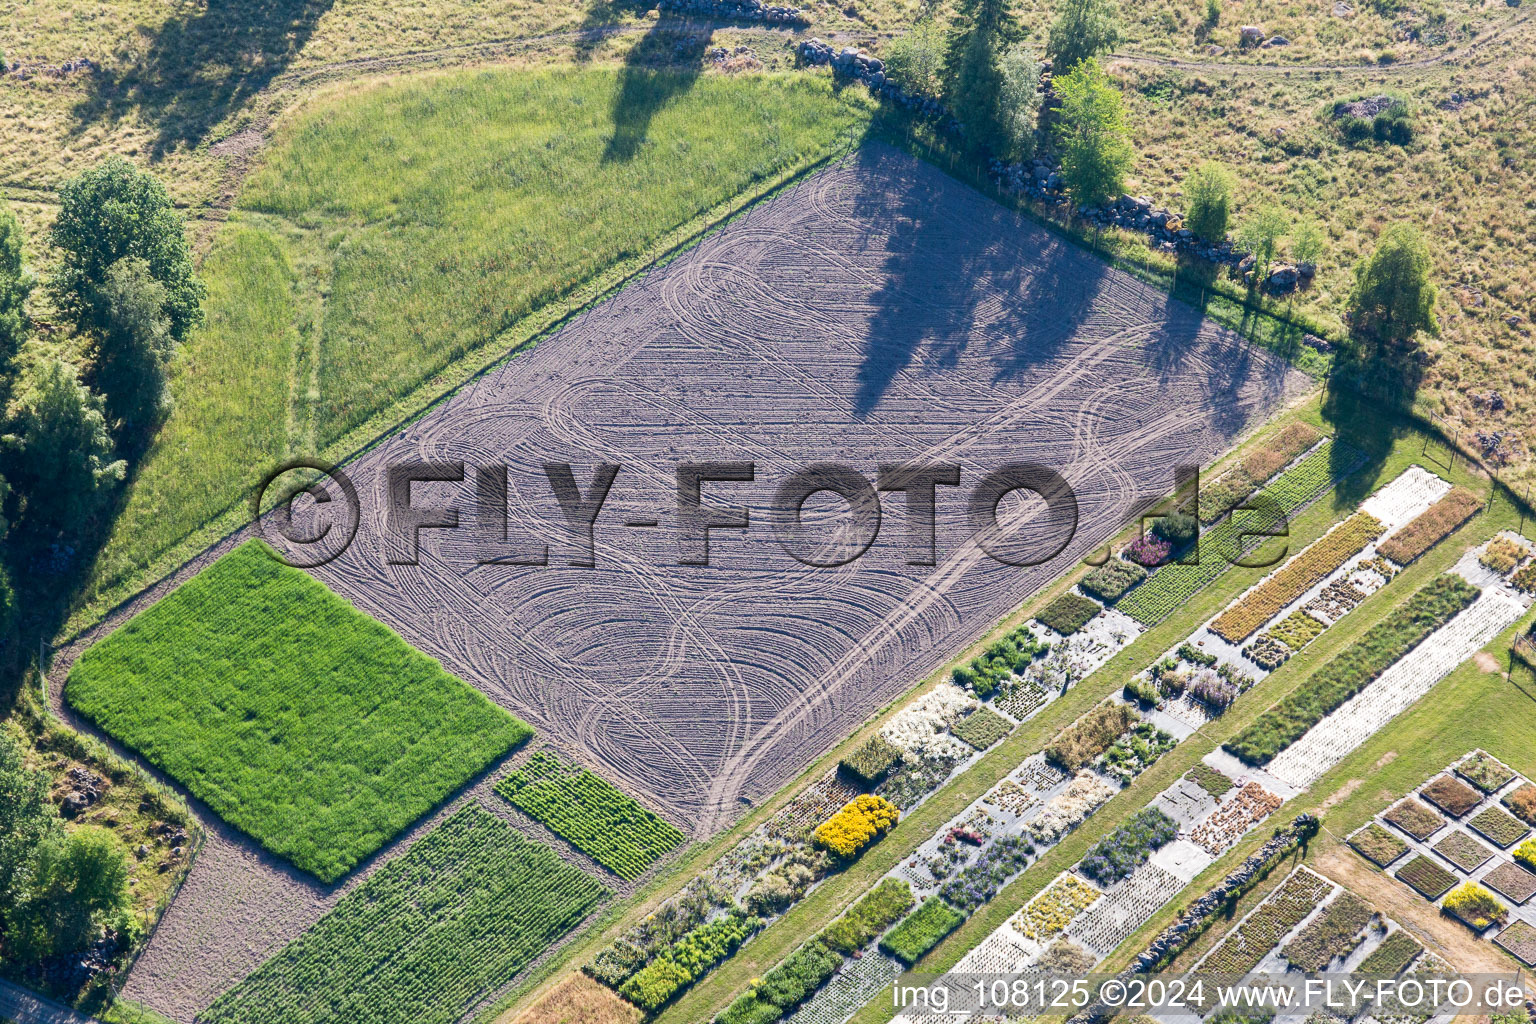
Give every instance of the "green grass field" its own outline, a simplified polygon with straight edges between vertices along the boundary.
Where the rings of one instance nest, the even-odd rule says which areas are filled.
[[[530,736],[533,731],[303,572],[279,564],[259,542],[250,542],[226,556],[85,652],[69,674],[65,693],[70,704],[187,787],[216,812],[270,850],[328,882],[338,878],[484,768]]]
[[[172,382],[175,410],[139,473],[84,602],[119,591],[194,531],[241,502],[265,469],[293,452],[344,454],[417,407],[405,398],[428,381],[441,390],[468,369],[539,333],[557,313],[592,297],[595,281],[615,282],[678,240],[677,232],[736,196],[833,151],[868,115],[868,96],[806,75],[696,76],[687,72],[585,68],[440,73],[334,90],[281,124],[261,167],[249,180],[201,270],[209,285],[208,325],[189,342]]]
[[[550,849],[530,841],[478,804],[471,803],[365,881],[311,928],[211,1006],[199,1019],[212,1024],[451,1024],[587,916],[608,893],[596,880],[560,860]]]

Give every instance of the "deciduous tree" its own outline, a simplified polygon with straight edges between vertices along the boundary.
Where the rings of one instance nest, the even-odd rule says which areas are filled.
[[[1207,242],[1218,244],[1224,241],[1228,230],[1235,179],[1231,171],[1216,161],[1207,161],[1193,171],[1184,184],[1186,203],[1186,227]]]
[[[1061,100],[1057,135],[1062,154],[1062,175],[1068,192],[1079,204],[1096,205],[1122,192],[1125,177],[1134,159],[1121,95],[1096,60],[1087,59],[1065,76],[1055,79],[1055,90]]]
[[[1356,332],[1381,344],[1410,341],[1417,332],[1438,334],[1438,323],[1434,314],[1436,287],[1430,282],[1431,259],[1428,247],[1421,234],[1409,224],[1395,224],[1385,230],[1370,257],[1356,267],[1356,279],[1348,304],[1352,327]]]
[[[1053,75],[1060,76],[1070,72],[1082,62],[1112,49],[1121,39],[1121,13],[1115,0],[1059,0],[1049,34],[1047,52],[1053,63]]]

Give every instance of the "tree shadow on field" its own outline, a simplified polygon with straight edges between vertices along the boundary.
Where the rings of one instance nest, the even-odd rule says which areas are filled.
[[[581,62],[591,61],[597,48],[611,35],[622,30],[622,22],[626,16],[639,17],[655,6],[654,0],[595,0],[587,8],[577,33],[573,48],[575,58]]]
[[[694,28],[689,22],[662,11],[660,20],[634,45],[625,58],[611,114],[613,131],[602,157],[603,163],[626,162],[634,158],[645,143],[652,120],[664,106],[691,88],[703,71],[703,58],[711,36],[709,27]]]
[[[282,73],[306,45],[320,17],[330,8],[333,0],[208,0],[207,6],[170,18],[154,32],[145,52],[127,60],[120,69],[98,68],[92,76],[90,94],[74,109],[78,131],[103,120],[118,120],[136,111],[156,133],[150,154],[157,158],[178,145],[195,146],[204,140],[209,131],[241,108]]]
[[[863,361],[857,373],[853,412],[859,419],[870,415],[899,376],[921,358],[922,369],[944,371],[954,367],[972,341],[982,342],[995,365],[994,386],[1024,376],[1030,368],[1051,360],[1075,334],[1091,308],[1104,267],[1046,231],[1019,223],[1012,211],[932,170],[906,178],[896,189],[855,185],[849,218],[865,226],[866,237],[885,249],[880,288],[869,297],[875,308],[867,324]],[[879,182],[888,169],[901,177],[905,163],[883,144],[863,147],[854,159],[853,175]]]

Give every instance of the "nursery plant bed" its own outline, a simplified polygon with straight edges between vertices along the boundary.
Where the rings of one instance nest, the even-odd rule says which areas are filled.
[[[1441,816],[1411,796],[1401,801],[1383,816],[1384,820],[1394,825],[1415,839],[1421,841],[1426,840],[1446,824]]]
[[[1536,928],[1523,921],[1517,921],[1501,932],[1494,940],[1495,944],[1508,951],[1526,965],[1536,967]]]
[[[1522,867],[1510,862],[1503,862],[1485,875],[1482,880],[1484,884],[1516,905],[1522,905],[1536,895],[1536,875]]]
[[[1484,751],[1479,750],[1470,755],[1455,766],[1455,772],[1485,793],[1494,793],[1515,778],[1515,772]]]
[[[1409,849],[1408,844],[1375,822],[1371,822],[1348,839],[1351,847],[1367,859],[1381,867],[1387,867]]]
[[[1515,816],[1529,825],[1536,827],[1536,786],[1528,782],[1508,793],[1501,801]]]
[[[1103,607],[1091,599],[1070,591],[1057,598],[1036,617],[1039,622],[1060,634],[1068,636],[1075,633],[1102,611]]]
[[[1477,791],[1449,775],[1441,775],[1422,789],[1421,795],[1442,811],[1453,817],[1460,817],[1468,813],[1481,802],[1482,796]]]
[[[1397,871],[1396,877],[1431,901],[1437,900],[1452,888],[1458,880],[1452,872],[1431,860],[1427,856],[1419,855],[1412,859]]]
[[[1435,852],[1469,875],[1493,856],[1489,850],[1466,833],[1458,829],[1451,832],[1434,845]]]
[[[1521,841],[1531,831],[1525,824],[1498,807],[1488,807],[1471,818],[1468,823],[1471,828],[1502,849],[1506,849]]]

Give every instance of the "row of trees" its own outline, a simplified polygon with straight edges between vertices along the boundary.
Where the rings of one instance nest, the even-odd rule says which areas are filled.
[[[966,144],[980,155],[1019,161],[1033,156],[1040,131],[1044,95],[1039,87],[1044,64],[1019,41],[1022,33],[1008,0],[962,0],[946,38],[932,22],[924,22],[886,48],[888,71],[902,86],[924,93],[941,92],[963,125]],[[1121,41],[1121,18],[1114,0],[1059,0],[1046,46],[1058,106],[1048,120],[1048,136],[1055,144],[1066,191],[1079,205],[1098,205],[1120,194],[1135,157],[1123,97],[1096,58]],[[1400,224],[1385,231],[1373,255],[1358,266],[1347,313],[1354,334],[1381,347],[1411,339],[1418,331],[1436,332],[1428,248],[1419,232]],[[1254,282],[1265,281],[1282,247],[1293,262],[1316,266],[1325,248],[1325,235],[1314,221],[1292,217],[1278,207],[1265,204],[1246,216],[1235,232],[1236,244],[1255,255]],[[1220,245],[1234,227],[1235,174],[1216,162],[1206,162],[1185,179],[1186,226],[1203,240]]]
[[[48,238],[60,258],[42,288],[26,264],[21,227],[12,211],[0,204],[0,524],[0,537],[12,532],[12,552],[87,533],[134,458],[140,456],[168,410],[168,368],[177,345],[200,320],[203,289],[196,277],[181,218],[162,184],[117,156],[62,185],[60,208]],[[49,302],[61,332],[35,338],[27,306]],[[7,631],[15,602],[10,582],[0,566],[0,637]]]

